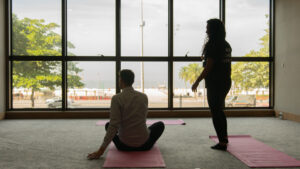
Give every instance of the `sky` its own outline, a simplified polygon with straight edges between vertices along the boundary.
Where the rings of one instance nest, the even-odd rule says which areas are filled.
[[[75,49],[68,50],[78,56],[95,56],[99,55],[110,56],[115,56],[115,0],[68,0],[68,32],[67,36],[69,41],[75,45]],[[226,0],[226,18],[227,40],[231,45],[233,49],[232,56],[243,56],[251,50],[260,48],[259,39],[264,35],[264,31],[267,27],[267,20],[264,14],[268,14],[269,6],[269,0]],[[211,18],[217,18],[219,15],[219,0],[174,0],[174,56],[184,56],[187,52],[189,56],[200,56],[205,37],[206,21]],[[143,0],[143,15],[144,19],[143,36],[143,52],[144,56],[167,56],[168,52],[168,14],[167,16],[168,8],[167,0]],[[121,55],[126,56],[141,56],[142,52],[141,13],[141,0],[121,0]],[[53,22],[61,25],[61,0],[12,0],[13,4],[13,12],[20,18],[29,17],[27,18],[44,19],[48,23]],[[110,87],[113,88],[115,83],[115,64],[111,62],[77,62],[77,66],[85,70],[80,75],[88,88]],[[150,87],[162,84],[167,85],[167,63],[150,62],[152,63],[145,63],[145,86]],[[178,78],[178,73],[181,67],[188,64],[187,62],[174,64],[174,88],[179,87],[185,87],[184,82]],[[136,62],[128,62],[122,64],[122,68],[132,68],[136,74],[137,83],[139,83],[140,73],[140,63]],[[61,34],[61,30],[59,27],[56,32]]]

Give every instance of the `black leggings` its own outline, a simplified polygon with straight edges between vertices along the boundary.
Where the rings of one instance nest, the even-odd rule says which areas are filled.
[[[148,139],[142,146],[138,147],[132,147],[125,145],[127,144],[122,143],[117,134],[115,136],[112,141],[113,141],[117,149],[123,151],[146,151],[151,149],[155,143],[159,138],[162,134],[164,130],[165,126],[163,122],[159,121],[160,122],[157,122],[148,127],[148,128],[150,131],[149,137]],[[109,121],[108,123],[106,123],[105,128],[107,131],[107,129],[109,125]]]
[[[230,89],[231,85],[231,81],[229,81],[221,85],[208,85],[207,88],[207,95],[208,103],[212,116],[213,124],[219,140],[219,142],[226,143],[228,143],[227,124],[227,122],[226,117],[224,112],[225,102],[226,95],[227,95]]]

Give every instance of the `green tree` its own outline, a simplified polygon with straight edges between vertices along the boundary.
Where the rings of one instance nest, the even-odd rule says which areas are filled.
[[[12,38],[13,43],[12,44],[13,54],[17,56],[61,56],[61,36],[53,31],[60,26],[54,23],[46,24],[44,20],[32,19],[26,18],[22,19],[18,19],[16,15],[13,15],[12,18],[13,23]],[[61,86],[62,81],[61,70],[61,62],[57,61],[13,61],[13,86],[17,88],[21,87],[31,89],[31,106],[34,107],[35,106],[34,97],[35,92],[40,90],[42,88],[48,88],[53,90],[57,87]],[[68,65],[68,87],[83,87],[84,85],[78,75],[78,73],[82,71],[82,69],[78,68],[75,63],[71,62]],[[76,48],[72,43],[68,42],[68,47],[71,48]]]
[[[192,63],[186,66],[182,67],[181,68],[179,74],[179,78],[183,80],[184,80],[185,84],[188,83],[192,85],[197,79],[199,75],[200,75],[203,70],[203,67],[199,65],[201,64],[196,63]],[[196,93],[195,96],[196,98]]]
[[[239,62],[232,65],[232,79],[234,83],[235,88],[239,90],[244,90],[248,91],[249,89],[260,88],[267,88],[269,85],[269,63],[267,62]],[[265,29],[265,35],[259,39],[261,47],[259,50],[252,50],[247,54],[244,56],[249,57],[269,57],[269,28]],[[268,15],[266,15],[267,20],[268,19]],[[267,25],[269,25],[269,22],[267,22]]]
[[[189,77],[188,68],[186,65],[185,67],[181,67],[179,74],[179,78],[183,80],[184,80],[185,86],[187,89],[187,83],[189,80],[189,79],[188,75]]]

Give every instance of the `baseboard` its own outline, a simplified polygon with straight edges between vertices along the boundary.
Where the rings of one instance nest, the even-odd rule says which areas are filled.
[[[0,113],[0,120],[3,120],[5,116],[5,113]]]
[[[36,112],[38,111],[33,112],[27,111],[28,112],[14,111],[8,111],[5,116],[6,119],[58,119],[69,118],[73,119],[100,118],[109,118],[109,111],[83,111],[61,112]],[[183,117],[210,117],[211,115],[209,110],[149,110],[148,117],[152,118]],[[240,110],[236,109],[237,110],[226,110],[225,112],[227,117],[274,117],[275,115],[274,110],[270,109],[244,109]]]
[[[275,116],[278,117],[282,118],[284,120],[289,120],[291,121],[300,122],[300,115],[292,113],[286,112],[275,110]]]

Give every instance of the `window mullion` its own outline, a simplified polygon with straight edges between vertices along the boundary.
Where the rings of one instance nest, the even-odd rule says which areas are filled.
[[[116,3],[115,8],[116,6],[115,13],[115,19],[116,25],[115,23],[116,39],[116,66],[115,71],[116,69],[115,75],[115,79],[116,77],[115,83],[116,93],[120,93],[119,82],[119,72],[121,68],[121,63],[120,59],[121,55],[121,0],[116,0]]]
[[[65,110],[66,110],[68,105],[67,104],[67,58],[66,60],[67,54],[67,0],[62,0],[62,58],[63,56],[62,63],[62,100],[62,109]]]
[[[169,56],[168,65],[168,107],[169,109],[173,109],[173,15],[174,6],[173,4],[173,0],[168,0],[168,58]]]

